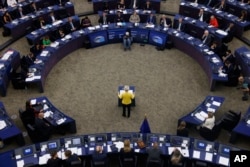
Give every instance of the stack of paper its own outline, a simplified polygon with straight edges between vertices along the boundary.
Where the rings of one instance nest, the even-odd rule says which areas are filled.
[[[224,157],[220,156],[219,159],[219,164],[221,164],[227,166],[229,165],[229,158]]]
[[[212,153],[208,153],[208,151],[205,155],[205,160],[210,161],[211,163],[213,156],[213,154]]]
[[[47,56],[49,52],[45,50],[46,51],[41,51],[43,52],[39,55],[44,57]]]
[[[216,57],[212,57],[211,60],[213,63],[219,63],[221,61]]]
[[[216,110],[212,108],[207,108],[207,111],[210,112],[215,112]]]
[[[4,129],[7,125],[5,121],[4,120],[0,120],[0,130]]]
[[[220,106],[222,104],[220,102],[214,101],[211,103],[216,106]]]
[[[205,119],[205,117],[203,117],[200,113],[196,113],[195,116],[196,118],[202,121],[206,120]]]

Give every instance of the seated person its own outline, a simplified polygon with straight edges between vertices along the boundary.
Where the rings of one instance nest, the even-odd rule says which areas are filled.
[[[250,0],[241,0],[241,3],[245,3],[249,5],[250,4]]]
[[[117,9],[120,10],[124,10],[125,8],[125,4],[124,0],[120,0],[117,5]]]
[[[153,10],[151,3],[149,0],[147,0],[143,8],[145,10]]]
[[[161,155],[162,153],[161,148],[160,150],[157,142],[154,142],[152,148],[148,148],[146,151],[148,155],[147,162],[150,162],[152,160],[157,161],[161,163]]]
[[[204,123],[202,123],[201,128],[206,128],[212,130],[215,124],[215,117],[213,113],[214,112],[208,112],[208,117],[206,118],[205,119]]]
[[[226,9],[226,4],[225,0],[221,0],[219,3],[214,6],[214,9],[219,9],[217,10],[225,11]]]
[[[63,28],[60,28],[60,29],[53,32],[52,37],[54,41],[58,39],[64,38],[66,35]]]
[[[202,38],[201,39],[203,44],[209,46],[210,46],[211,42],[212,42],[212,38],[211,35],[210,35],[208,30],[205,30],[203,36],[202,34]]]
[[[136,161],[134,151],[134,149],[130,147],[130,142],[127,138],[124,142],[124,147],[120,149],[120,160],[122,164],[126,164],[127,160],[126,162],[127,159],[132,160],[132,162],[135,162]]]
[[[234,54],[233,56],[233,52],[232,54],[231,50],[227,50],[226,53],[226,55],[222,57],[223,62],[226,63],[224,62],[228,61],[232,64],[234,65],[236,62],[236,58]]]
[[[160,21],[160,26],[166,28],[171,28],[172,26],[172,22],[170,18],[166,18],[168,17],[164,14],[162,16],[161,14]]]
[[[103,9],[102,11],[105,12],[109,12],[110,9],[109,6],[108,2],[104,2]]]
[[[179,136],[188,137],[189,133],[188,129],[186,127],[186,122],[185,121],[181,121],[178,127],[177,128],[177,136]]]
[[[17,1],[15,0],[7,0],[7,6],[9,7],[13,7],[17,5]]]
[[[55,12],[50,12],[48,19],[47,23],[48,22],[50,24],[51,24],[59,19],[57,17],[54,13]]]
[[[77,161],[81,161],[77,154],[73,153],[75,154],[72,154],[71,150],[67,150],[63,153],[65,154],[65,158],[66,158],[64,167],[71,167],[71,163]]]
[[[76,24],[76,23],[73,22],[73,18],[71,16],[69,17],[68,18],[68,22],[66,24],[66,31],[67,35],[68,33],[76,31],[78,28]]]
[[[88,16],[85,16],[81,21],[81,28],[85,28],[93,26],[92,25],[90,19],[89,20]]]
[[[176,165],[180,165],[178,164],[182,163],[183,159],[183,157],[179,149],[175,148],[171,154],[170,159],[170,163],[172,166]]]
[[[129,22],[134,23],[140,23],[140,17],[135,10],[131,16],[130,15]]]
[[[21,18],[25,16],[24,12],[22,8],[23,7],[18,7],[17,14],[16,12],[16,17],[14,18]]]
[[[30,53],[31,51],[33,53],[35,57],[40,54],[43,48],[43,46],[38,43],[40,42],[35,43],[30,49]]]
[[[245,77],[241,76],[238,78],[238,85],[237,89],[238,89],[242,90],[243,94],[242,100],[244,101],[248,100],[249,96],[249,87],[250,81],[249,77]]]
[[[235,28],[234,23],[229,23],[223,30],[228,33],[226,37],[224,37],[223,42],[227,44],[228,43],[232,41],[235,33]]]
[[[221,68],[222,72],[226,74],[227,74],[228,78],[228,81],[223,84],[226,86],[237,86],[238,82],[238,78],[240,75],[240,70],[237,65],[232,64],[229,60],[227,60],[224,62],[224,66],[222,67]]]
[[[198,14],[197,20],[204,22],[207,22],[208,18],[208,17],[207,13],[205,13],[203,8],[201,8]]]
[[[27,124],[34,125],[35,123],[35,110],[33,109],[31,104],[30,101],[26,101],[26,104],[25,111],[22,112],[21,115],[22,120],[24,124],[24,126],[29,125]]]
[[[95,152],[92,154],[92,159],[94,164],[99,162],[103,162],[106,163],[107,161],[107,155],[103,149],[102,146],[98,146],[100,145],[96,146]]]
[[[239,17],[237,21],[244,22],[247,20],[247,11],[246,10],[242,10],[241,12],[241,16]]]
[[[129,32],[126,32],[124,36],[123,37],[123,43],[124,51],[128,50],[126,49],[131,50],[132,37],[131,37]]]
[[[178,29],[176,30],[180,31],[184,32],[185,30],[185,23],[183,23],[183,18],[179,18],[178,21],[179,22],[175,22],[174,27],[174,29]]]
[[[48,35],[47,35],[43,37],[42,42],[43,48],[45,48],[45,47],[50,45],[51,43],[51,41]]]
[[[140,7],[140,0],[131,0],[131,2],[129,6],[130,9],[136,9]]]
[[[105,25],[110,23],[109,18],[108,20],[107,14],[108,13],[104,12],[103,11],[102,16],[101,15],[98,21],[99,24],[101,25]]]
[[[39,27],[40,28],[44,28],[46,25],[46,23],[43,17],[39,17],[38,21]]]
[[[156,16],[152,13],[151,12],[147,19],[147,24],[152,25],[156,25]]]
[[[211,52],[212,51],[219,56],[221,56],[220,50],[220,46],[219,48],[217,41],[213,41],[210,47]]]
[[[8,11],[5,11],[2,17],[3,23],[4,24],[11,23],[12,22],[12,18],[10,14],[9,15]]]
[[[114,20],[114,23],[123,22],[124,22],[124,19],[121,13],[121,12],[118,11],[116,16]]]
[[[43,140],[48,140],[50,137],[52,133],[52,128],[49,124],[45,122],[44,118],[44,114],[45,113],[41,112],[39,113],[37,118],[35,118],[35,127],[36,131],[39,136],[40,139]]]
[[[209,24],[210,25],[216,28],[220,27],[219,26],[218,22],[214,15],[211,15],[210,19]]]
[[[51,157],[52,158],[48,159],[46,166],[47,167],[62,167],[62,163],[63,165],[62,160],[63,159],[58,158],[58,155],[56,150],[52,150],[54,151],[51,151],[50,155]]]
[[[30,11],[31,13],[36,12],[38,11],[36,5],[35,1],[34,3],[33,1],[30,5]]]
[[[28,69],[32,64],[33,66],[35,59],[36,61],[36,58],[32,52],[31,52],[25,56],[24,55],[21,59],[21,67],[26,71],[28,71]]]

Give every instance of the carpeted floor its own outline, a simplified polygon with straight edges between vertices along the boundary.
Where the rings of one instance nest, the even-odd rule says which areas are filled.
[[[152,133],[160,133],[175,134],[178,118],[190,112],[208,95],[224,96],[226,100],[215,116],[217,120],[222,116],[224,112],[230,109],[245,112],[249,106],[249,101],[241,101],[242,93],[234,88],[226,87],[221,84],[216,85],[216,90],[210,93],[207,77],[203,70],[193,59],[176,49],[157,51],[154,46],[149,45],[141,46],[135,43],[132,47],[132,50],[124,52],[122,48],[122,44],[112,44],[87,50],[83,48],[75,51],[59,62],[51,71],[46,81],[44,94],[38,93],[38,87],[32,86],[27,90],[14,90],[10,83],[6,97],[1,97],[1,100],[4,104],[9,115],[17,115],[19,107],[23,107],[26,100],[33,97],[47,96],[54,105],[63,112],[76,120],[77,128],[77,134],[84,134],[104,132],[115,132],[119,131],[130,132],[130,131],[137,132],[146,113]],[[121,108],[117,108],[117,86],[125,84],[134,85],[136,88],[136,101],[137,105],[133,110],[130,119],[122,117]],[[9,46],[23,54],[27,54],[30,47],[24,37]],[[92,4],[84,1],[76,0],[71,0],[75,5],[76,13],[92,10]],[[179,0],[167,0],[166,2],[162,2],[161,9],[173,12],[178,12],[178,8]],[[222,131],[217,141],[228,144],[230,135],[227,131]],[[250,149],[250,146],[246,139],[241,138],[234,146]],[[228,48],[234,49],[242,46],[242,43],[235,38]],[[14,121],[20,129],[25,130],[20,120],[17,117]],[[190,136],[200,138],[198,134],[195,130],[190,129]],[[1,150],[1,152],[16,147],[15,142]],[[90,16],[93,23],[97,23],[97,15]],[[6,42],[7,38],[0,37],[0,43]],[[24,137],[28,145],[30,143],[29,136]],[[59,136],[52,136],[55,138]]]

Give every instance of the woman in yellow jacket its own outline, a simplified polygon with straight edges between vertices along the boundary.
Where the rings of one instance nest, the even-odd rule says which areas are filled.
[[[132,100],[133,98],[134,100],[135,95],[134,93],[130,93],[129,90],[129,86],[125,85],[127,86],[124,86],[124,90],[125,92],[121,94],[118,92],[118,97],[122,100],[123,114],[123,115],[121,116],[126,117],[126,107],[128,111],[128,113],[127,117],[130,117],[130,111]]]

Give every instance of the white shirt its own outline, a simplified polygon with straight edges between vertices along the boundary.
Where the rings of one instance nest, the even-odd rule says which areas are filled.
[[[17,5],[17,1],[15,0],[7,0],[7,5],[10,7]]]
[[[202,125],[202,127],[205,127],[212,130],[213,126],[214,128],[215,122],[215,117],[213,116],[214,117],[205,119],[205,121]]]

